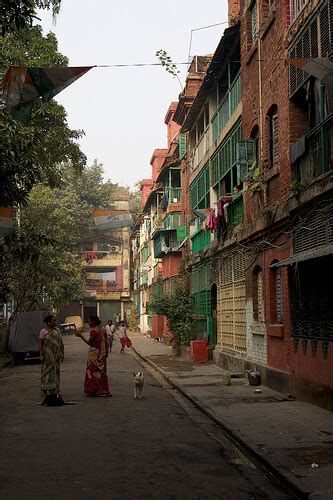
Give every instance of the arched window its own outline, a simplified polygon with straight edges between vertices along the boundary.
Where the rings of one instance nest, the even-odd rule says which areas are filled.
[[[252,290],[253,312],[253,317],[254,321],[260,322],[264,322],[264,291],[263,276],[263,272],[260,266],[256,266],[253,270],[252,279]]]
[[[276,104],[272,105],[267,114],[267,131],[268,145],[267,143],[268,149],[268,158],[269,166],[273,166],[279,163],[279,132],[278,109]]]

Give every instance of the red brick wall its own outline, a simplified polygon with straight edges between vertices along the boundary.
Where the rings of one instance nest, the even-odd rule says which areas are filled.
[[[257,0],[257,5],[259,9],[259,27],[261,35],[260,39],[252,45],[250,30],[251,30],[250,11],[244,7],[249,3],[243,1],[242,12],[241,40],[243,121],[243,139],[249,139],[254,126],[259,126],[260,132],[260,163],[262,168],[265,185],[262,193],[266,207],[271,207],[287,199],[290,193],[291,173],[289,158],[290,146],[308,132],[307,114],[295,104],[289,100],[289,92],[288,83],[289,79],[286,44],[286,36],[288,28],[287,4],[286,0],[275,2],[275,12],[269,12],[267,0]],[[278,138],[279,142],[279,161],[272,169],[268,164],[268,124],[267,115],[272,105],[276,105],[278,110],[279,130]],[[258,205],[256,197],[249,193],[245,196],[246,212],[246,221],[255,221],[264,207]]]
[[[166,152],[167,154],[167,149],[163,149],[159,148],[154,150],[150,163],[152,167],[152,178],[155,183],[165,158]]]
[[[177,139],[180,128],[180,125],[174,121],[173,120],[174,115],[177,108],[177,106],[178,102],[172,102],[168,110],[165,118],[165,122],[167,126],[167,147],[169,148],[171,144],[171,142],[175,139]]]
[[[148,197],[153,185],[153,180],[151,179],[143,179],[141,185],[141,206],[144,207]]]

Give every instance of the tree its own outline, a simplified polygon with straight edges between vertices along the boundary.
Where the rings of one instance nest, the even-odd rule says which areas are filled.
[[[58,308],[84,295],[84,276],[82,272],[79,248],[80,242],[92,232],[94,227],[91,212],[96,206],[109,208],[112,198],[112,193],[116,186],[109,181],[104,184],[102,165],[95,163],[90,167],[85,167],[80,175],[69,169],[65,172],[60,186],[53,188],[41,183],[32,187],[27,206],[20,209],[20,223],[16,225],[12,238],[7,238],[2,248],[3,255],[2,268],[3,281],[2,290],[5,301],[11,296],[15,305],[15,312],[30,309],[35,303],[41,306]]]
[[[53,16],[59,13],[60,10],[61,0],[6,0],[5,2],[1,3],[0,8],[1,32],[2,36],[9,32],[16,32],[32,26],[33,20],[38,19],[36,16],[36,8],[45,9],[52,9]]]
[[[167,320],[170,331],[171,331],[177,348],[180,345],[189,345],[190,340],[193,338],[193,319],[192,302],[190,294],[190,286],[188,273],[184,271],[178,275],[173,280],[172,292],[169,294],[164,293],[159,297],[153,299],[150,304],[155,314],[165,316]]]
[[[133,189],[129,191],[129,197],[130,211],[135,222],[142,210],[141,201],[141,182],[143,181],[137,181],[135,184]]]
[[[66,110],[53,100],[47,103],[40,103],[35,106],[29,126],[24,127],[14,121],[3,108],[0,112],[0,161],[2,167],[0,173],[0,183],[2,187],[0,194],[0,204],[5,206],[26,203],[31,189],[34,184],[40,182],[47,182],[52,186],[58,186],[63,176],[64,162],[69,167],[81,171],[86,162],[86,158],[76,141],[85,133],[81,130],[72,130],[68,127]],[[15,65],[42,66],[64,66],[68,65],[68,59],[58,52],[57,41],[55,35],[50,33],[44,37],[40,25],[29,29],[22,30],[18,36],[8,34],[0,39],[0,51],[4,67]]]

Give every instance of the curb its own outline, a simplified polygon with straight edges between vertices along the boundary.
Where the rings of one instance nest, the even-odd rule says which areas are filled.
[[[303,491],[287,476],[280,471],[270,462],[247,443],[232,430],[223,423],[217,416],[215,416],[211,409],[208,407],[197,398],[191,395],[184,387],[177,383],[169,376],[154,362],[140,353],[132,346],[132,349],[138,356],[141,359],[158,371],[170,385],[176,389],[185,397],[189,400],[202,412],[224,431],[226,437],[244,452],[257,462],[260,467],[267,473],[280,483],[299,499],[308,499],[310,494]]]

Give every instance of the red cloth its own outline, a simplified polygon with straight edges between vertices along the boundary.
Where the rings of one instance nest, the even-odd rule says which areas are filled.
[[[110,395],[107,373],[107,359],[108,351],[107,334],[105,329],[101,327],[98,327],[90,331],[90,336],[89,340],[90,348],[88,353],[88,357],[86,371],[84,386],[84,393],[90,396],[95,396]]]

